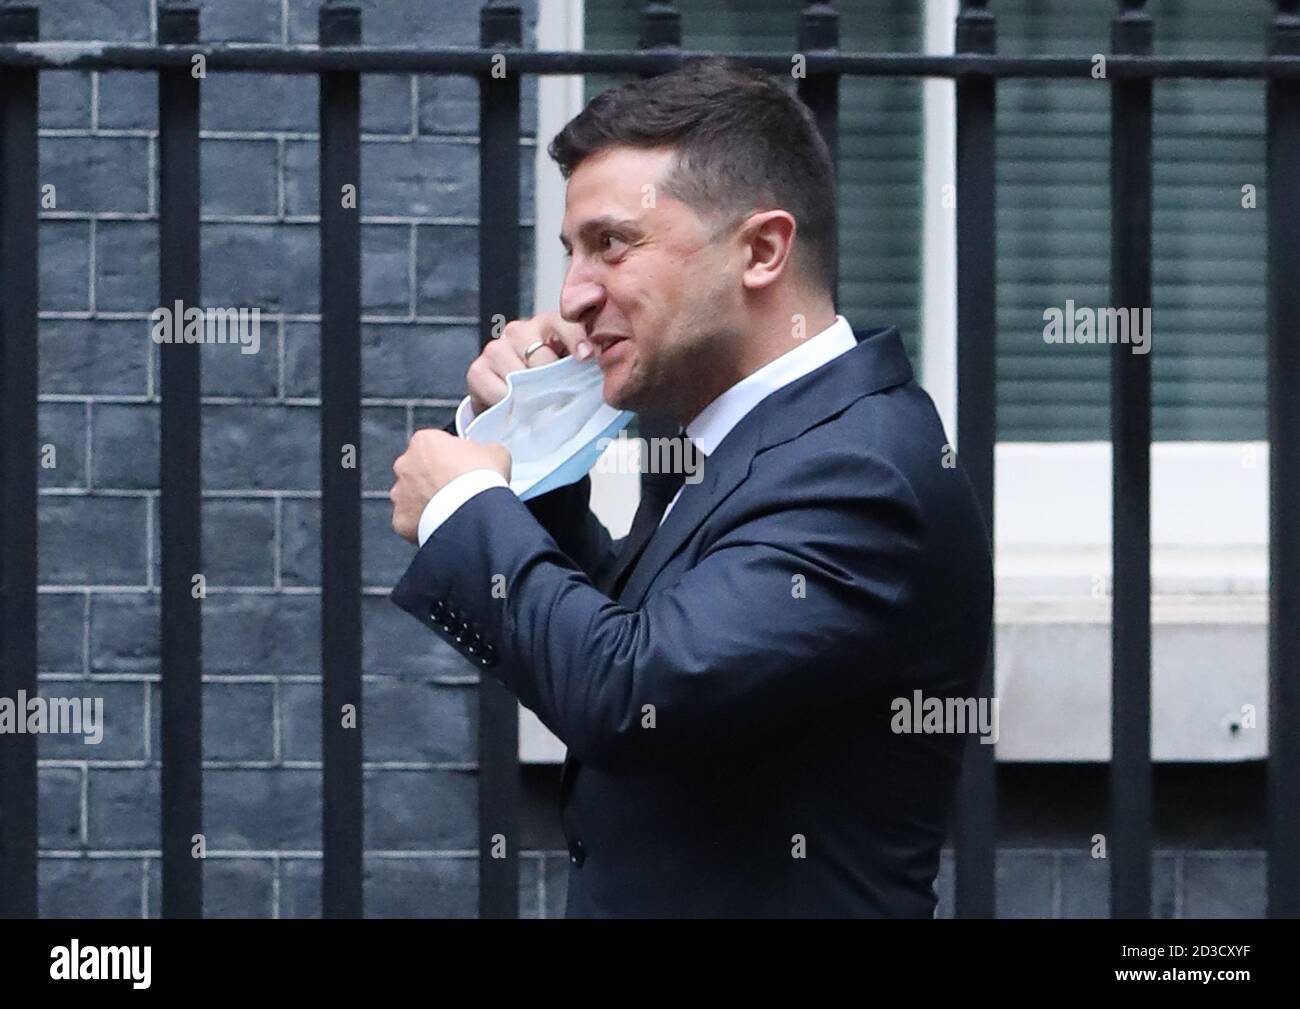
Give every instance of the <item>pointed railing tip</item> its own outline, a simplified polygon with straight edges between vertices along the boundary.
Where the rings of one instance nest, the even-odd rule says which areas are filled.
[[[30,42],[39,40],[39,10],[35,0],[4,0],[0,5],[0,42]]]
[[[157,37],[160,44],[182,44],[196,42],[199,36],[200,12],[200,5],[192,0],[163,0],[158,9]]]
[[[360,45],[362,40],[361,7],[355,0],[323,0],[318,13],[318,41],[320,46],[339,46]]]

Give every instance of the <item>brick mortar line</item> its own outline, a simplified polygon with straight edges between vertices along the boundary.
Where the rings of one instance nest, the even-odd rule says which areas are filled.
[[[38,682],[56,683],[85,681],[94,684],[120,683],[161,684],[161,673],[103,673],[39,672]],[[273,683],[295,686],[314,686],[320,684],[320,674],[264,674],[204,673],[201,682],[267,685]],[[363,683],[389,683],[395,681],[407,682],[422,686],[457,688],[478,686],[479,681],[476,677],[438,676],[418,679],[385,673],[363,673]]]
[[[285,586],[278,589],[272,586],[253,585],[233,586],[214,586],[209,583],[208,592],[209,598],[218,597],[233,599],[240,597],[289,598],[312,598],[320,596],[321,589],[320,585]],[[38,595],[57,595],[88,591],[102,597],[159,596],[162,589],[157,585],[132,585],[78,586],[54,585],[49,587],[41,586]],[[362,596],[368,598],[386,598],[392,590],[386,579],[384,584],[363,585]]]
[[[287,176],[286,159],[286,146],[283,138],[276,138],[276,162],[275,166],[277,195],[276,200],[276,216],[280,221],[287,218],[287,202],[285,181]]]
[[[283,751],[281,727],[286,718],[286,714],[279,680],[272,679],[271,683],[272,703],[272,759],[277,764],[283,764],[285,760]]]
[[[40,321],[136,322],[150,322],[152,310],[130,311],[84,310],[46,310],[37,315]],[[470,316],[447,316],[431,315],[421,316],[379,315],[362,315],[360,322],[364,325],[404,327],[415,326],[477,327],[480,319]],[[267,313],[273,316],[272,321],[278,330],[282,329],[285,323],[300,325],[319,325],[322,320],[320,314],[296,313],[285,313],[277,311]],[[224,346],[220,344],[204,344],[203,346]]]
[[[158,185],[157,175],[159,170],[158,138],[154,137],[149,137],[148,145],[147,206],[151,217],[156,217],[159,212],[158,195],[157,191]]]
[[[363,144],[384,145],[441,145],[451,147],[481,147],[478,134],[467,128],[466,132],[433,131],[429,132],[361,132],[360,139]],[[156,140],[160,134],[159,127],[152,126],[104,127],[94,126],[46,127],[38,128],[38,139],[81,139],[96,140],[119,139]],[[320,132],[273,127],[268,129],[199,129],[199,141],[256,142],[284,141],[320,144]],[[536,148],[538,144],[535,133],[520,132],[520,147]]]
[[[284,312],[276,314],[275,323],[276,327],[275,332],[276,364],[277,369],[276,384],[276,399],[282,401],[287,399],[287,344]]]
[[[37,496],[43,498],[82,498],[87,497],[152,500],[161,497],[161,492],[156,488],[132,488],[67,486],[40,487]],[[279,496],[289,499],[304,499],[319,500],[320,491],[284,489],[205,489],[200,492],[203,500],[270,500]],[[388,492],[377,489],[368,489],[361,492],[362,501],[384,500],[388,498]]]
[[[89,760],[59,757],[48,757],[37,760],[40,769],[78,769],[88,773],[92,770],[108,771],[155,770],[161,768],[161,761],[149,761],[138,759],[117,759]],[[322,761],[293,760],[272,761],[203,760],[201,768],[205,771],[242,770],[264,770],[269,771],[288,770],[323,771]],[[470,773],[480,770],[476,762],[402,762],[362,761],[363,770],[425,773],[432,772]]]
[[[93,433],[93,401],[89,399],[84,401],[83,418],[85,429],[85,433],[83,449],[84,453],[84,474],[85,484],[88,488],[93,485],[93,448],[94,444]],[[146,531],[149,536],[150,542],[152,542],[152,531],[148,526],[148,516],[146,522]]]
[[[148,584],[60,584],[38,585],[38,595],[58,595],[85,592],[91,592],[99,596],[158,596],[161,592],[160,586]],[[300,586],[285,586],[278,589],[272,586],[251,585],[241,586],[208,586],[209,597],[294,597],[311,598],[321,595],[321,586],[308,584]],[[393,586],[386,584],[371,584],[362,586],[362,597],[387,597]]]
[[[161,401],[161,395],[86,393],[48,393],[38,396],[38,403],[94,403],[130,405],[158,405]],[[224,395],[201,395],[200,406],[272,406],[318,408],[322,405],[320,397],[244,397]],[[461,398],[412,398],[362,397],[360,405],[364,407],[392,408],[421,407],[452,409],[458,407]]]
[[[125,211],[76,209],[78,210],[42,210],[38,216],[41,221],[75,222],[80,221],[103,221],[111,223],[155,223],[160,219],[157,209],[145,211]],[[319,214],[283,214],[229,213],[210,211],[200,215],[200,224],[235,224],[293,226],[318,226],[320,222]],[[362,215],[360,222],[363,226],[408,226],[476,228],[481,227],[479,219],[451,216],[397,214]],[[535,227],[535,218],[521,217],[520,230]]]
[[[96,218],[91,217],[88,222],[88,243],[87,254],[88,258],[87,305],[91,312],[97,311],[97,290],[96,286],[97,268],[97,250],[98,244],[97,237],[98,231]]]
[[[91,620],[91,603],[92,593],[87,591],[81,594],[83,601],[82,605],[81,622],[82,639],[81,644],[82,649],[81,660],[83,676],[89,677],[93,674],[90,663],[91,647],[91,636],[90,632]],[[39,683],[39,671],[37,675]],[[146,695],[146,705],[148,700]]]
[[[150,860],[144,857],[140,862],[140,872],[141,876],[140,893],[141,902],[140,915],[141,919],[147,919],[149,915],[150,891],[149,879],[150,875],[149,870]]]
[[[38,848],[38,857],[52,860],[117,861],[143,858],[152,861],[162,861],[161,849],[132,848],[128,849],[97,848],[83,851],[75,849],[50,849]],[[324,858],[319,849],[208,849],[204,860],[269,860],[279,858],[291,861],[320,861]],[[365,856],[399,861],[433,857],[451,860],[478,859],[478,851],[469,849],[431,849],[364,849]],[[561,849],[528,849],[542,856],[558,854]]]
[[[285,683],[291,685],[311,685],[319,683],[319,674],[227,673],[203,673],[201,682],[258,685],[265,685]],[[162,682],[159,674],[129,673],[97,673],[85,674],[78,672],[52,671],[40,671],[37,680],[51,683],[89,681],[96,683],[125,683],[154,684]],[[393,674],[373,673],[363,673],[363,683],[387,683],[394,679]],[[476,684],[478,680],[444,683],[435,679],[415,681],[421,685],[430,684],[437,686],[467,686]]]
[[[78,835],[80,843],[84,846],[89,846],[89,768],[84,766],[80,770],[79,793],[79,830]]]
[[[271,860],[272,871],[271,884],[271,918],[279,920],[280,916],[282,895],[281,886],[281,859],[278,854],[273,856]]]
[[[161,754],[155,759],[152,749],[152,727],[153,723],[152,708],[152,693],[150,681],[143,681],[143,706],[144,730],[142,736],[142,742],[146,762],[160,764]],[[161,684],[161,675],[154,682]]]
[[[279,591],[285,588],[283,576],[283,561],[282,554],[284,543],[283,498],[276,496],[273,500],[273,528],[272,587]]]

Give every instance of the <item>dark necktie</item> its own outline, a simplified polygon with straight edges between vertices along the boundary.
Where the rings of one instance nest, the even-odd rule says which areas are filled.
[[[643,476],[641,501],[619,556],[619,573],[609,593],[616,598],[657,528],[669,503],[685,481],[685,464],[673,472],[647,473]],[[696,451],[685,434],[680,432],[675,437],[683,441],[680,453],[675,451],[664,453],[659,457],[683,461],[689,458],[685,453]]]

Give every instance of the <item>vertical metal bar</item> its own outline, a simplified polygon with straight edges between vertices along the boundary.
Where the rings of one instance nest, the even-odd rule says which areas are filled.
[[[1268,827],[1269,837],[1267,914],[1275,918],[1300,918],[1300,733],[1295,729],[1300,720],[1300,328],[1300,145],[1300,80],[1274,79],[1268,83],[1267,197],[1269,220],[1269,296],[1268,331],[1270,478],[1270,554]],[[1278,2],[1270,44],[1270,55],[1300,55],[1300,1]]]
[[[638,50],[675,50],[681,48],[681,17],[671,0],[646,0],[642,6],[639,23]]]
[[[0,454],[0,696],[19,703],[20,693],[36,697],[37,554],[38,326],[38,106],[39,70],[7,68],[0,70],[0,278],[4,278],[0,302]],[[0,918],[34,918],[37,914],[37,737],[28,733],[0,733]],[[35,2],[0,6],[0,42],[37,41],[40,14]]]
[[[1150,461],[1152,426],[1151,353],[1134,354],[1130,344],[1114,343],[1111,348],[1111,411],[1113,523],[1112,540],[1112,680],[1109,847],[1112,918],[1147,918],[1151,916],[1152,780],[1151,754]],[[1151,309],[1152,161],[1152,81],[1148,79],[1115,80],[1112,84],[1111,183],[1111,307]],[[1154,26],[1142,0],[1122,0],[1112,26],[1112,48],[1116,54],[1151,54]]]
[[[194,577],[201,572],[201,465],[200,345],[177,342],[160,344],[160,482],[161,598],[160,602],[161,726],[162,915],[168,918],[196,918],[202,915],[202,861],[193,855],[195,836],[202,833],[201,601],[194,592]],[[159,70],[159,270],[160,307],[200,306],[200,234],[199,79],[187,68]],[[199,14],[196,5],[175,2],[159,10],[158,35],[162,44],[189,44],[199,40]]]
[[[519,6],[488,4],[480,10],[482,47],[506,57],[499,70],[479,77],[480,101],[480,210],[479,233],[480,344],[484,347],[492,337],[494,316],[509,320],[518,317],[520,297],[520,75],[510,67],[506,50],[518,50],[522,42],[522,15]],[[482,918],[518,918],[519,897],[519,810],[521,799],[518,754],[518,707],[514,695],[493,677],[480,675],[478,756],[479,912]]]
[[[361,433],[360,74],[353,71],[331,71],[320,74],[320,303],[322,568],[321,572],[323,816],[322,914],[328,918],[363,916],[363,771],[361,561]],[[327,1],[319,10],[319,39],[322,46],[358,45],[361,41],[361,10],[356,3]]]
[[[829,149],[833,167],[838,179],[838,127],[840,76],[836,73],[809,74],[800,80],[798,86],[799,97],[812,111],[820,131]],[[839,50],[838,13],[830,3],[813,1],[807,3],[800,16],[797,42],[798,52]],[[836,282],[832,294],[835,304],[839,303],[839,272],[837,261],[835,272]]]
[[[962,76],[956,80],[957,277],[957,408],[961,458],[982,509],[991,543],[993,536],[994,447],[996,435],[996,272],[995,211],[996,189],[995,80],[986,76]],[[982,745],[971,735],[964,756],[955,820],[955,913],[958,918],[993,917],[996,912],[995,871],[997,788],[994,747]],[[959,53],[995,53],[997,25],[984,0],[963,1],[956,20],[955,51]],[[991,637],[977,693],[983,698],[993,696],[995,634]]]
[[[644,51],[680,51],[682,43],[681,15],[670,0],[646,0],[641,9],[637,49]],[[663,415],[644,413],[637,415],[637,435],[647,440],[672,437],[678,433],[680,426],[676,419]],[[661,495],[659,488],[672,478],[670,474],[653,473],[646,470],[640,474],[641,497]],[[653,73],[642,73],[641,78],[646,80],[657,75]]]

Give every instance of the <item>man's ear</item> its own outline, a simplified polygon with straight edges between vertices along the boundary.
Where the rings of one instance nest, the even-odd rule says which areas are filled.
[[[776,209],[752,214],[741,228],[740,239],[748,253],[747,265],[742,275],[742,284],[751,289],[759,289],[774,283],[789,268],[797,227],[794,217],[785,210]]]

